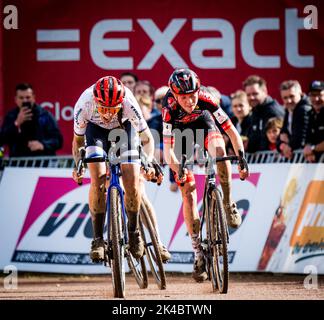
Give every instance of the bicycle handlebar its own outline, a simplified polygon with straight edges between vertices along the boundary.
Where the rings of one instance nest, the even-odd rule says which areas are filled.
[[[220,157],[216,157],[214,161],[217,163],[218,162],[230,160],[231,161],[238,161],[241,169],[242,171],[245,167],[248,172],[248,166],[242,152],[242,155],[238,156],[230,156]],[[239,179],[243,181],[245,179],[241,179],[241,178]]]
[[[231,161],[235,161],[240,159],[239,158],[238,156],[225,156],[223,157],[216,157],[214,160],[214,162],[217,162],[215,163],[229,160]]]
[[[164,174],[160,166],[154,157],[152,161],[150,164],[147,160],[147,157],[144,151],[143,150],[141,144],[139,147],[140,158],[141,160],[141,165],[144,171],[147,172],[148,172],[149,168],[152,168],[152,166],[155,170],[155,174],[156,174],[155,178],[150,181],[154,183],[158,182],[157,181],[157,177],[161,174],[163,177],[164,175]],[[161,183],[158,183],[158,185],[161,185]]]
[[[104,162],[110,159],[108,155],[100,157],[89,158],[85,158],[86,152],[84,147],[79,150],[81,158],[79,160],[77,166],[77,175],[81,175],[85,163],[93,163]],[[139,146],[139,152],[141,161],[141,165],[146,173],[148,171],[150,167],[154,168],[156,173],[156,177],[160,175],[160,174],[164,175],[163,171],[158,163],[155,158],[153,158],[152,163],[148,163],[146,153],[142,150],[142,146]],[[152,182],[157,182],[157,179],[152,179]],[[79,185],[82,185],[82,182],[80,182]],[[158,183],[159,186],[162,183]],[[113,153],[114,150],[110,152]]]
[[[215,163],[225,161],[238,161],[241,169],[242,170],[245,168],[249,173],[249,170],[247,162],[242,151],[239,151],[239,156],[233,155],[235,156],[228,156],[212,158],[207,158],[208,160],[206,164],[206,166],[207,166],[209,162]],[[179,168],[178,177],[180,180],[182,179],[184,174],[184,170],[186,167],[187,158],[186,155],[182,155],[181,164],[180,162]],[[184,186],[184,182],[179,185]],[[243,181],[244,179],[239,178]]]

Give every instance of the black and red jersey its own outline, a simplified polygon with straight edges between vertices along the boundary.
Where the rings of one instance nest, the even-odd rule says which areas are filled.
[[[163,119],[163,136],[172,136],[172,130],[176,128],[185,126],[185,124],[193,122],[200,116],[203,111],[208,110],[212,114],[214,119],[217,124],[222,127],[224,131],[228,130],[232,126],[232,122],[227,115],[221,108],[218,101],[208,90],[208,89],[202,86],[199,91],[198,103],[196,107],[192,113],[188,114],[178,103],[170,90],[167,93],[163,101],[162,115]]]

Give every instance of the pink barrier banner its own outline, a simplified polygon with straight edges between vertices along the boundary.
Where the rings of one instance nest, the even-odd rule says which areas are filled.
[[[4,112],[10,110],[13,106],[14,86],[23,80],[33,84],[39,103],[53,113],[58,121],[64,136],[64,146],[60,153],[70,154],[73,129],[73,107],[80,94],[100,77],[109,74],[117,76],[126,71],[134,72],[142,79],[150,80],[155,87],[167,84],[168,78],[175,67],[189,67],[195,70],[201,78],[203,84],[215,86],[226,95],[242,87],[242,81],[251,74],[259,74],[267,80],[270,93],[274,98],[279,98],[278,86],[281,82],[290,78],[299,79],[305,92],[311,80],[322,78],[323,60],[321,56],[324,32],[318,21],[323,21],[323,4],[320,0],[312,1],[312,6],[306,1],[274,1],[262,2],[254,0],[240,3],[233,1],[203,1],[190,2],[183,0],[175,1],[119,1],[112,3],[108,1],[47,1],[43,0],[25,1],[3,1],[3,6],[10,4],[16,6],[18,14],[18,30],[3,29],[4,39],[3,57],[4,69]]]
[[[239,229],[229,228],[229,236],[228,259],[231,272],[252,272],[309,273],[324,274],[324,256],[323,252],[324,226],[324,164],[250,164],[250,178],[243,182],[239,178],[236,168],[233,168],[232,196],[242,217],[242,223]],[[31,271],[73,273],[105,273],[109,270],[101,265],[91,263],[89,251],[92,238],[92,227],[88,199],[90,183],[88,172],[82,186],[78,186],[71,178],[71,169],[43,168],[14,168],[7,167],[4,172],[0,186],[1,212],[5,213],[0,216],[0,233],[3,245],[1,249],[0,268],[14,264],[19,271]],[[156,212],[161,240],[172,254],[172,259],[165,266],[165,271],[191,272],[194,259],[191,243],[183,217],[181,193],[169,191],[169,182],[164,181],[161,186],[150,183],[146,183],[146,191]],[[197,187],[198,210],[202,213],[204,179],[203,168],[194,168]],[[23,192],[18,197],[18,201],[13,201],[12,196],[17,188],[15,182],[19,179]]]

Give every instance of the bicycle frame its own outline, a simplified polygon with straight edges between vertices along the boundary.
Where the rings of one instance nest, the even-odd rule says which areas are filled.
[[[124,191],[120,183],[121,169],[120,159],[116,152],[116,144],[112,142],[108,155],[104,150],[102,154],[96,154],[91,157],[85,158],[86,153],[83,147],[80,151],[81,158],[77,164],[77,171],[80,176],[84,167],[84,163],[102,162],[109,166],[109,178],[106,174],[106,181],[109,180],[109,184],[106,197],[105,216],[107,219],[107,236],[108,246],[103,265],[111,267],[113,276],[112,279],[114,291],[114,297],[123,298],[125,294],[125,280],[124,259],[126,258],[130,267],[134,274],[140,288],[147,288],[147,273],[143,257],[138,258],[135,266],[134,259],[128,251],[126,247],[129,240],[129,236],[126,228],[127,222],[127,218],[126,207],[124,201]],[[141,159],[141,164],[146,171],[148,166],[144,155],[140,151]],[[112,216],[115,221],[110,221]],[[118,202],[118,196],[120,200],[120,205]],[[117,233],[112,235],[112,232]],[[137,266],[140,266],[139,270]]]
[[[110,239],[110,196],[111,190],[113,187],[117,189],[121,199],[122,213],[123,220],[126,222],[127,217],[124,202],[124,197],[123,190],[120,184],[119,178],[121,175],[121,171],[120,164],[110,164],[109,162],[110,178],[110,182],[107,193],[106,204],[107,219],[108,229],[108,239]],[[128,243],[128,237],[127,232],[124,232],[124,243]]]
[[[127,220],[127,216],[125,208],[124,199],[124,192],[121,186],[119,178],[121,175],[121,165],[119,161],[115,161],[119,159],[118,158],[115,152],[115,143],[112,143],[111,148],[108,154],[104,153],[104,155],[98,157],[90,158],[85,158],[86,153],[84,148],[80,150],[81,158],[77,165],[77,170],[79,174],[83,168],[84,163],[95,162],[104,162],[109,164],[110,180],[109,186],[107,191],[106,204],[107,219],[108,233],[108,238],[109,240],[111,235],[110,232],[110,197],[112,188],[116,188],[121,200],[122,218],[126,225]],[[149,168],[146,162],[145,154],[140,147],[141,163],[145,169]],[[128,232],[123,232],[124,239],[123,244],[128,244]],[[153,164],[157,163],[153,161]],[[158,172],[163,172],[161,170]]]
[[[203,212],[200,225],[200,230],[202,230],[205,219],[209,205],[209,195],[206,193],[209,193],[212,189],[216,188],[216,173],[212,163],[210,164],[209,160],[208,162],[207,160],[206,167],[208,174],[206,174],[205,181],[204,193],[203,198],[204,199],[203,204]]]
[[[228,287],[229,270],[228,265],[228,253],[229,235],[228,228],[223,206],[221,193],[216,184],[216,173],[213,165],[220,161],[235,160],[239,161],[240,169],[246,169],[248,174],[248,167],[246,161],[243,156],[243,152],[239,152],[239,156],[227,156],[211,158],[206,150],[204,152],[207,159],[205,166],[205,181],[203,201],[203,213],[200,219],[200,242],[202,247],[207,269],[208,279],[212,280],[213,290],[218,289],[220,293],[227,293]],[[179,166],[178,178],[182,179],[186,165],[186,155],[183,155]],[[222,256],[223,262],[220,262]],[[206,223],[205,229],[204,227],[204,223]],[[212,208],[209,207],[212,203]],[[219,266],[222,264],[223,268]]]
[[[233,160],[238,160],[238,156],[227,156],[219,158],[213,159],[210,158],[206,152],[207,161],[205,166],[207,173],[206,172],[205,185],[204,193],[203,200],[204,198],[203,207],[203,216],[201,222],[201,229],[202,227],[204,222],[206,210],[208,210],[208,201],[207,192],[212,192],[210,191],[216,188],[217,188],[216,183],[216,173],[214,167],[214,162],[216,159],[216,162],[228,160],[232,161]]]

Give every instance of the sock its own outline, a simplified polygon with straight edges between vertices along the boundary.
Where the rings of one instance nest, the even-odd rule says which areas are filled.
[[[197,234],[193,233],[191,236],[192,247],[195,255],[195,260],[202,257],[203,255],[203,253],[200,240],[199,234]]]
[[[221,182],[221,185],[223,193],[223,201],[226,205],[230,205],[232,201],[231,198],[231,183],[227,182]]]
[[[225,163],[224,162],[221,162],[217,163],[217,171],[220,179],[220,183],[222,188],[223,194],[223,202],[226,204],[230,204],[231,202],[231,178],[228,174],[228,170]]]
[[[138,212],[128,212],[128,231],[131,232],[135,232],[138,227],[138,220],[139,216]]]

